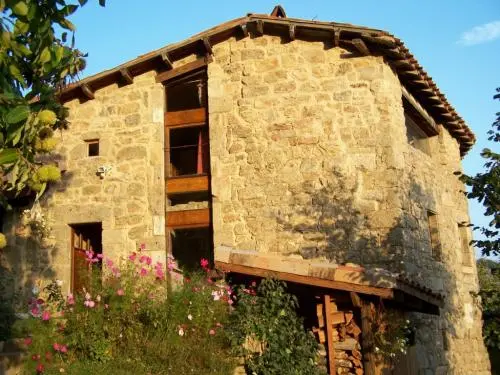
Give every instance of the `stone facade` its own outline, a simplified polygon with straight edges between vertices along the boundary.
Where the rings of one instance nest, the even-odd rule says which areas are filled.
[[[398,78],[380,56],[355,57],[341,48],[325,48],[324,43],[299,41],[284,44],[279,37],[264,36],[256,39],[230,40],[214,47],[214,61],[208,68],[214,238],[215,246],[224,245],[235,248],[343,262],[352,262],[406,273],[428,287],[447,294],[446,305],[439,318],[418,314],[419,326],[417,341],[418,362],[421,374],[489,374],[488,357],[481,338],[481,315],[472,295],[478,287],[475,267],[462,267],[462,252],[458,224],[469,220],[466,198],[459,192],[463,187],[452,173],[461,169],[458,143],[441,126],[438,135],[428,139],[430,156],[415,148],[407,142],[401,86]],[[432,257],[428,223],[428,210],[437,214],[442,255],[440,262]]]
[[[459,146],[444,128],[439,127],[439,135],[428,139],[429,155],[410,145],[407,139],[400,81],[381,56],[360,57],[340,48],[328,48],[321,42],[296,41],[285,43],[279,37],[263,36],[257,38],[231,39],[213,46],[213,62],[208,65],[208,97],[211,167],[212,213],[214,245],[341,263],[349,262],[406,273],[420,283],[446,294],[446,304],[439,317],[418,314],[417,359],[420,374],[489,374],[489,362],[481,335],[481,315],[473,295],[478,287],[475,265],[464,267],[458,224],[469,219],[466,199],[460,192],[462,186],[452,173],[461,169]],[[69,283],[71,271],[70,224],[102,222],[103,254],[116,258],[143,243],[160,259],[165,257],[165,212],[185,208],[165,206],[163,139],[164,89],[150,72],[134,78],[133,84],[121,87],[116,84],[96,91],[94,101],[69,101],[71,128],[60,135],[61,143],[57,153],[65,160],[66,170],[62,183],[50,189],[43,200],[42,207],[53,230],[43,247],[46,263],[34,265],[22,282],[29,286],[29,278],[42,276],[40,268]],[[20,251],[12,252],[11,267],[19,267],[37,250],[27,250],[26,239],[16,235],[16,220],[10,220],[9,244]],[[433,257],[428,226],[428,212],[436,213],[442,254],[440,261]],[[85,140],[100,139],[100,156],[88,158]],[[110,172],[101,178],[95,174],[100,166],[111,166]],[[199,203],[195,208],[206,207],[207,203]],[[176,66],[195,58],[190,56]]]
[[[66,104],[70,111],[70,130],[59,134],[60,143],[56,153],[65,167],[61,183],[51,187],[40,204],[53,233],[41,244],[26,238],[29,233],[19,233],[19,224],[13,217],[7,224],[10,244],[14,251],[6,251],[8,266],[16,274],[18,286],[29,285],[36,279],[43,277],[57,277],[65,282],[66,288],[70,287],[71,271],[71,225],[83,223],[102,223],[102,243],[104,255],[115,258],[128,253],[144,243],[156,258],[165,260],[164,203],[163,124],[164,100],[163,85],[155,83],[155,74],[151,72],[135,78],[133,84],[125,87],[109,86],[95,93],[95,99],[81,103],[77,99]],[[89,157],[86,140],[99,139],[99,156]],[[97,173],[98,167],[111,167],[102,179]]]

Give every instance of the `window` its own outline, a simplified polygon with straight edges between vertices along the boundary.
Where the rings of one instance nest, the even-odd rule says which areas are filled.
[[[407,136],[408,143],[415,148],[427,154],[427,155],[431,155],[429,141],[429,136],[422,130],[414,119],[407,113],[405,113],[405,121]]]
[[[206,107],[206,89],[205,85],[206,81],[206,72],[198,72],[174,81],[166,85],[167,91],[167,101],[166,106],[168,112],[181,111]]]
[[[86,140],[87,145],[88,149],[88,156],[90,157],[99,156],[99,141],[98,139],[94,139],[92,140]]]
[[[471,249],[468,232],[469,232],[468,227],[465,225],[459,224],[458,227],[459,233],[460,235],[462,259],[462,265],[465,266],[471,267],[472,265],[472,254]]]
[[[427,211],[428,225],[430,240],[431,250],[431,254],[434,259],[438,261],[442,261],[442,250],[439,232],[438,221],[438,217],[436,213],[429,210]]]
[[[102,223],[86,223],[84,224],[78,224],[70,225],[71,229],[72,264],[72,271],[71,290],[74,292],[80,292],[84,287],[89,289],[91,280],[90,267],[89,263],[87,261],[86,251],[92,251],[97,257],[97,254],[102,254]],[[92,267],[100,268],[101,266],[100,258],[97,263],[93,264]]]
[[[178,176],[208,174],[209,170],[209,161],[208,154],[209,150],[208,139],[208,128],[205,126],[196,127],[174,128],[170,129],[170,143],[169,147],[170,153],[170,177]]]
[[[207,227],[205,228],[181,229],[176,229],[173,231],[171,236],[172,252],[173,257],[177,260],[180,267],[189,270],[194,270],[199,268],[200,260],[202,257],[212,262],[213,260],[211,228]]]

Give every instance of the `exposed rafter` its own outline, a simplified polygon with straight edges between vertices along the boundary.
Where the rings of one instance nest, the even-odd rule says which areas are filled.
[[[127,84],[132,84],[133,82],[133,77],[130,72],[128,68],[125,67],[120,69],[120,73],[122,77],[122,80]]]

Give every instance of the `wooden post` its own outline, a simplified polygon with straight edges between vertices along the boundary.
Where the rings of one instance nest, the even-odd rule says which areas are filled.
[[[325,322],[326,328],[327,343],[328,363],[328,370],[330,375],[336,375],[335,360],[335,351],[333,339],[333,325],[331,320],[333,311],[332,310],[332,303],[335,303],[331,299],[330,295],[326,294],[324,296]]]
[[[373,352],[372,353],[374,344],[373,339],[373,334],[371,330],[372,316],[373,303],[361,300],[361,306],[362,334],[361,332],[362,337],[363,359],[365,375],[377,375],[375,359]]]

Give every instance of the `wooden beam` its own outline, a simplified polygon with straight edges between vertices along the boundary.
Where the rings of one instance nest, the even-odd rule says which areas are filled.
[[[354,307],[359,308],[361,308],[362,302],[361,304],[361,299],[358,294],[354,292],[350,292],[350,295],[351,301]]]
[[[256,31],[258,35],[262,36],[264,33],[264,24],[262,20],[257,20],[256,23]]]
[[[373,353],[374,347],[374,342],[372,328],[372,311],[374,307],[372,302],[362,301],[361,314],[362,327],[361,328],[363,354],[364,372],[365,375],[376,375],[376,367],[375,358]]]
[[[171,127],[183,125],[200,125],[206,123],[206,109],[204,108],[181,111],[165,112],[164,125],[167,127]]]
[[[370,35],[366,33],[362,33],[362,37],[365,41],[382,46],[388,48],[395,48],[397,45],[394,39],[390,37],[386,36],[375,37]]]
[[[270,270],[266,269],[216,261],[215,264],[218,269],[227,272],[232,272],[266,278],[267,277],[274,277],[284,281],[330,289],[356,292],[363,294],[374,295],[386,299],[393,299],[394,295],[392,289],[362,285],[345,282],[329,280],[310,276],[299,275],[290,273]]]
[[[249,32],[248,29],[247,24],[244,24],[240,25],[241,30],[243,34],[243,35],[245,38],[249,36]]]
[[[169,70],[173,69],[173,64],[169,57],[169,56],[168,52],[163,52],[161,55],[161,57],[163,61],[167,67],[168,71]]]
[[[296,39],[296,25],[294,24],[290,24],[289,27],[289,38],[292,42],[293,41]]]
[[[404,86],[401,86],[402,90],[403,98],[407,100],[407,101],[411,106],[427,123],[433,130],[433,135],[437,135],[438,133],[437,129],[437,125],[435,121],[432,117],[423,107]]]
[[[167,227],[175,229],[189,228],[206,227],[210,225],[210,210],[207,208],[203,209],[192,210],[176,211],[168,211],[166,215],[167,217]]]
[[[192,192],[203,192],[209,190],[209,180],[208,176],[193,176],[191,177],[182,177],[168,178],[166,188],[167,194],[189,193]]]
[[[156,77],[156,83],[162,83],[169,80],[190,72],[200,69],[205,68],[212,60],[212,56],[205,56],[207,57],[200,58],[192,62],[183,65],[178,68],[173,69],[165,72],[159,73]]]
[[[325,312],[327,340],[328,360],[328,373],[331,375],[336,375],[335,356],[335,345],[333,339],[333,325],[331,320],[333,311],[332,310],[332,303],[335,303],[331,299],[330,295],[326,294],[324,296],[324,306]]]
[[[208,55],[212,55],[213,54],[213,50],[209,39],[210,38],[206,37],[202,39],[202,40],[205,50]]]
[[[131,75],[129,70],[125,67],[120,69],[120,73],[122,77],[122,80],[127,84],[132,84],[133,82],[133,76]]]
[[[361,55],[365,56],[370,55],[370,52],[368,48],[363,40],[358,38],[356,38],[352,40],[352,43],[353,45]]]
[[[340,28],[335,28],[334,31],[334,47],[339,47],[340,42],[340,38],[341,30]]]
[[[83,93],[87,99],[92,100],[95,98],[94,92],[92,90],[87,84],[82,84],[81,87]]]

